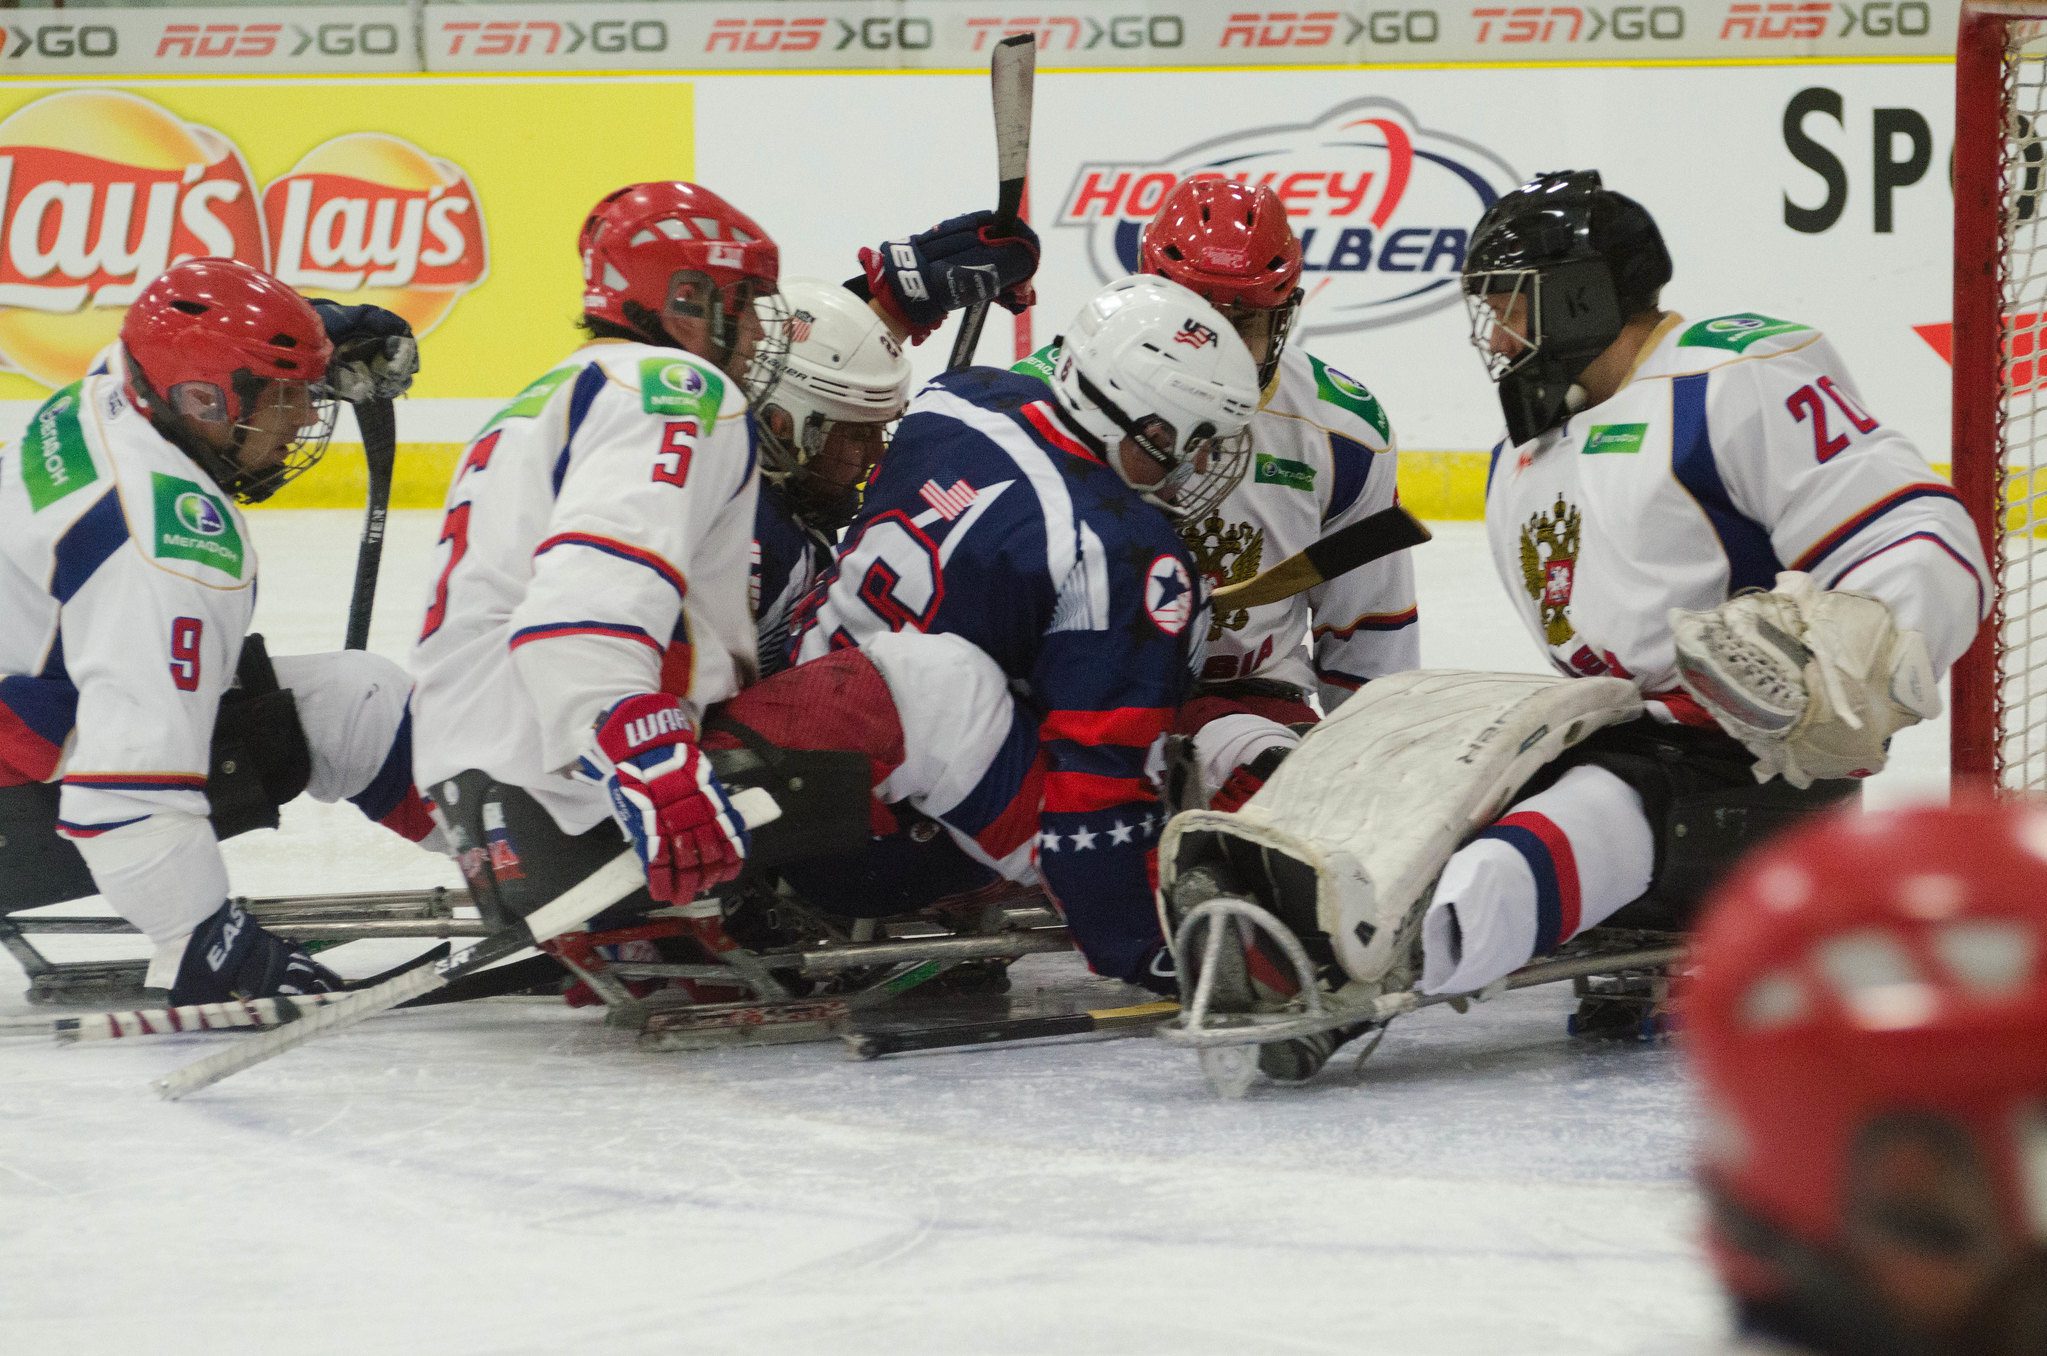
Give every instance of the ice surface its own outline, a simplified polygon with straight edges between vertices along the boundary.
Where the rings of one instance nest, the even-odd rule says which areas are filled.
[[[54,1048],[40,1040],[0,1042],[0,1350],[9,1353],[513,1353],[729,1351],[943,1353],[1343,1352],[1387,1356],[1632,1353],[1716,1331],[1720,1307],[1695,1243],[1699,1206],[1685,1176],[1692,1115],[1671,1050],[1577,1046],[1563,1036],[1567,995],[1553,988],[1401,1021],[1355,1082],[1347,1062],[1305,1089],[1261,1089],[1239,1104],[1213,1100],[1189,1056],[1140,1039],[847,1062],[833,1045],[704,1054],[644,1054],[588,1014],[521,1001],[394,1015],[283,1057],[175,1106],[159,1103],[146,1084],[225,1038]],[[452,882],[452,871],[347,813],[301,803],[278,830],[229,845],[235,889],[249,894]],[[270,512],[253,521],[264,577],[258,622],[278,654],[333,647],[342,634],[357,515]],[[1441,667],[1540,666],[1507,608],[1475,524],[1446,524],[1418,555],[1426,662]],[[420,615],[433,556],[434,514],[393,514],[374,646],[400,657]],[[1942,788],[1945,723],[1908,733],[1871,795],[1878,802]],[[1128,998],[1059,956],[1022,962],[1018,984]],[[405,953],[385,945],[340,951],[343,967],[364,974]],[[26,1012],[11,964],[0,961],[0,1016]]]

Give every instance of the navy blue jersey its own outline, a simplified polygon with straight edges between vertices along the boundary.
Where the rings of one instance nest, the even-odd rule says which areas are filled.
[[[795,609],[833,558],[830,543],[802,523],[786,505],[780,489],[763,478],[757,503],[750,590],[756,620],[760,673],[764,677],[789,667],[792,623]]]
[[[1188,685],[1188,647],[1202,603],[1187,550],[1168,519],[1056,421],[1044,383],[990,368],[941,376],[919,394],[870,482],[861,511],[840,545],[835,563],[801,608],[799,652],[805,658],[903,628],[961,636],[996,660],[1035,726],[1042,777],[1036,828],[1039,872],[1092,964],[1101,972],[1128,978],[1159,946],[1148,860],[1165,815],[1145,768],[1151,748],[1169,727]]]

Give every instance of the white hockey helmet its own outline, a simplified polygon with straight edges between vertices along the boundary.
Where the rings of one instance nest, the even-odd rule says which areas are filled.
[[[1111,283],[1090,300],[1059,341],[1060,355],[1051,385],[1063,414],[1107,450],[1109,464],[1146,499],[1176,517],[1201,517],[1213,511],[1242,477],[1250,461],[1249,421],[1261,397],[1256,362],[1227,318],[1191,290],[1162,277],[1138,275]],[[1117,450],[1126,436],[1163,471],[1163,478],[1146,482],[1130,477]]]
[[[784,491],[793,510],[820,529],[831,530],[849,521],[858,503],[858,487],[886,445],[887,429],[906,408],[912,376],[911,364],[881,318],[865,302],[840,284],[800,278],[783,280],[780,295],[789,315],[790,348],[780,380],[759,403],[763,476]]]

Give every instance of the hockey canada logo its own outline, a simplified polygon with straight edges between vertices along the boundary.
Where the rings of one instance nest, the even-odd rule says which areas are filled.
[[[1351,332],[1400,322],[1458,303],[1458,281],[1472,228],[1487,207],[1520,180],[1502,158],[1472,142],[1424,127],[1402,104],[1375,98],[1345,103],[1309,123],[1252,129],[1210,140],[1152,161],[1083,163],[1059,208],[1058,226],[1086,231],[1090,263],[1104,282],[1137,271],[1140,230],[1179,181],[1196,177],[1228,178],[1271,188],[1285,206],[1303,248],[1306,301],[1300,322],[1302,335]],[[1211,266],[1241,266],[1218,257]]]
[[[0,121],[0,364],[56,388],[84,376],[94,356],[117,336],[126,308],[156,276],[183,258],[232,257],[266,268],[294,287],[383,305],[405,316],[422,335],[487,273],[484,231],[475,193],[461,170],[393,136],[357,134],[329,140],[261,194],[241,150],[218,131],[188,123],[149,99],[113,90],[65,90],[31,101]]]
[[[1194,590],[1186,568],[1176,557],[1160,554],[1147,569],[1144,595],[1148,613],[1159,630],[1168,636],[1179,636],[1185,629],[1193,613]]]

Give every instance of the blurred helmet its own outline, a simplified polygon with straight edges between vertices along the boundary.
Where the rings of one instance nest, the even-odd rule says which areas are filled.
[[[1523,443],[1558,425],[1573,411],[1572,394],[1581,373],[1618,338],[1629,318],[1655,306],[1661,289],[1672,277],[1671,260],[1654,220],[1638,202],[1603,187],[1596,170],[1543,173],[1492,203],[1475,228],[1462,273],[1473,340],[1497,385],[1511,436]],[[1514,342],[1495,344],[1495,331],[1504,329]]]
[[[888,428],[904,412],[912,378],[911,363],[874,309],[842,285],[810,279],[788,279],[781,292],[789,311],[790,349],[780,381],[759,401],[756,421],[762,436],[762,475],[780,488],[791,509],[813,526],[828,533],[849,522],[858,506],[859,487],[886,445]]]
[[[1181,181],[1168,195],[1142,233],[1139,246],[1140,271],[1168,278],[1195,292],[1225,314],[1258,359],[1261,388],[1270,383],[1304,295],[1299,282],[1303,265],[1302,251],[1282,203],[1271,188],[1205,176]]]
[[[656,344],[685,347],[664,322],[671,319],[704,324],[702,349],[691,348],[739,381],[751,401],[772,387],[787,353],[786,313],[778,297],[779,250],[759,225],[714,193],[698,184],[669,181],[629,185],[606,196],[586,217],[579,240],[584,276],[584,314]]]
[[[1261,390],[1249,349],[1216,308],[1175,282],[1140,274],[1111,283],[1090,300],[1061,338],[1052,384],[1057,403],[1068,419],[1106,450],[1108,463],[1148,500],[1176,517],[1198,517],[1214,510],[1242,477],[1250,459],[1248,420],[1257,409]],[[1163,478],[1147,484],[1131,478],[1116,450],[1126,436],[1163,471]]]
[[[311,305],[279,280],[237,259],[201,258],[179,263],[154,280],[128,309],[120,333],[127,396],[158,430],[200,465],[223,490],[242,503],[260,502],[320,460],[332,431],[337,406],[323,384],[333,347]]]
[[[2047,1350],[2047,808],[1966,798],[1954,806],[1835,816],[1765,847],[1720,891],[1698,933],[1678,1010],[1708,1112],[1700,1174],[1712,1205],[1711,1240],[1720,1271],[1752,1319],[1783,1337],[1831,1352],[1990,1356]]]

